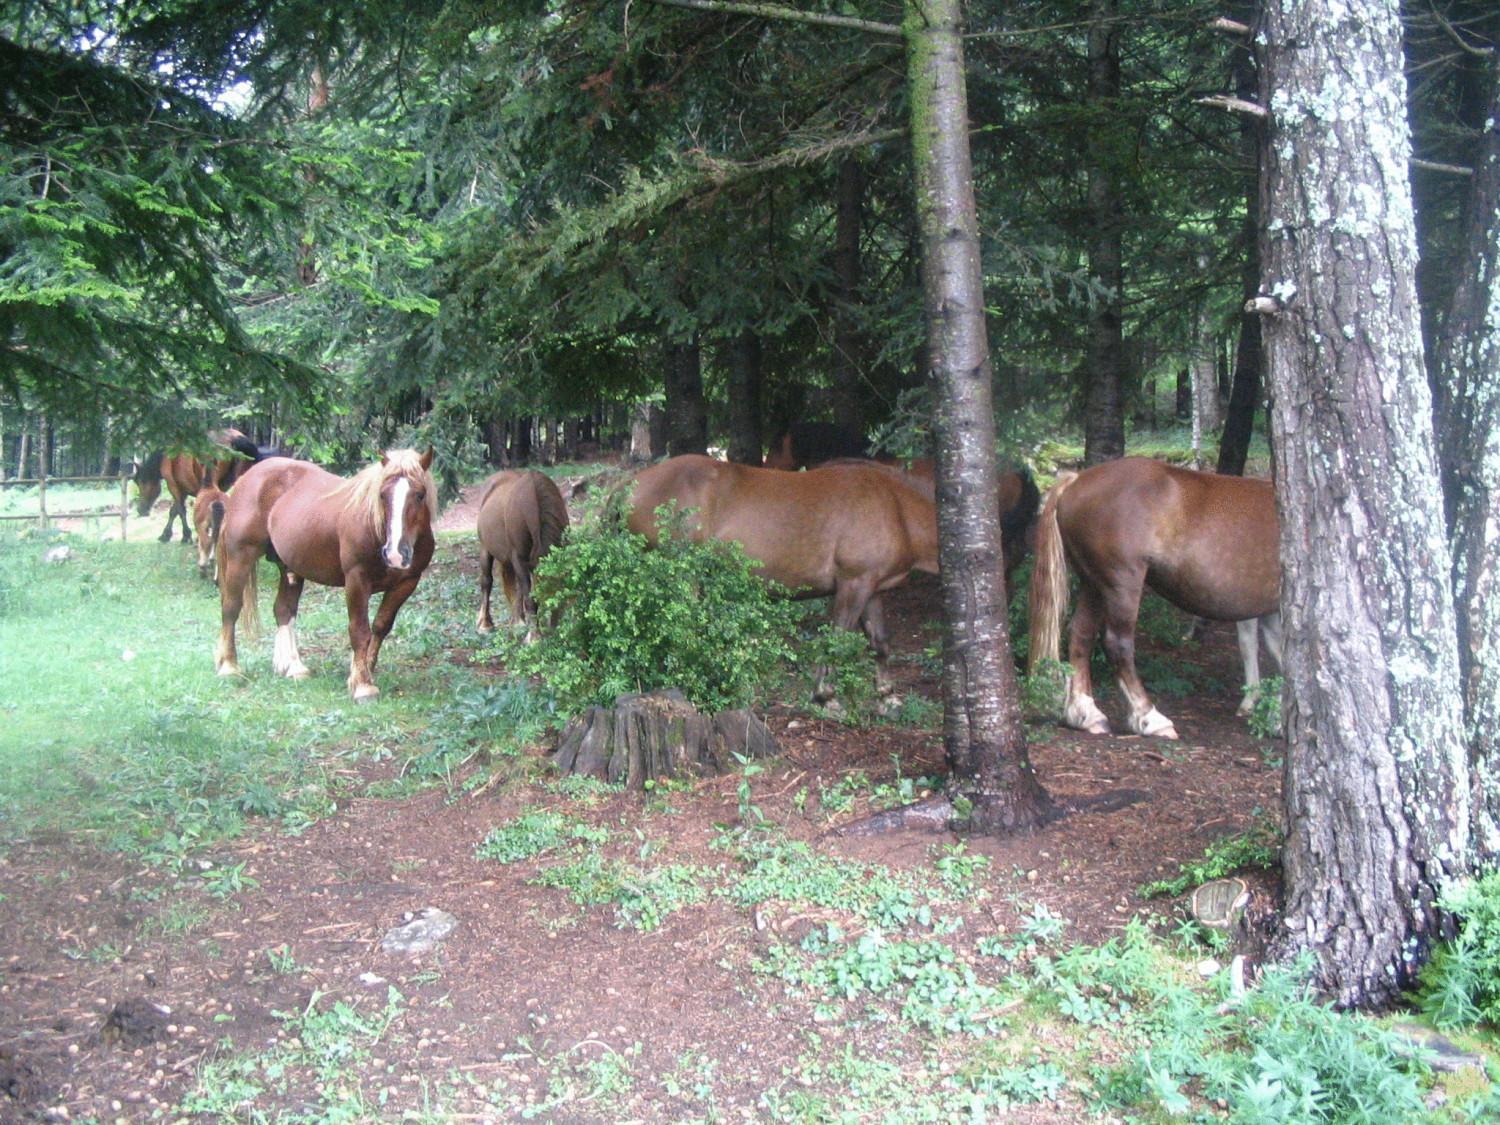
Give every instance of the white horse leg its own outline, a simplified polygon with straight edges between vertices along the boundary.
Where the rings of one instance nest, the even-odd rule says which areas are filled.
[[[1094,734],[1107,734],[1111,733],[1107,718],[1098,706],[1092,696],[1078,689],[1073,675],[1068,675],[1067,680],[1063,720],[1066,726]]]
[[[1260,619],[1251,618],[1236,622],[1238,646],[1242,662],[1244,695],[1236,713],[1243,716],[1251,713],[1257,695],[1260,680],[1259,655]]]
[[[1161,713],[1144,693],[1137,690],[1123,677],[1117,677],[1117,682],[1126,701],[1128,709],[1126,725],[1129,730],[1138,735],[1176,740],[1179,736],[1172,721]]]
[[[275,637],[273,659],[274,672],[296,679],[305,679],[310,675],[310,671],[301,659],[296,638],[294,621],[278,626]]]

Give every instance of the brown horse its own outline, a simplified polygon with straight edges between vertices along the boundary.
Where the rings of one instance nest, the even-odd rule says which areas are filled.
[[[1069,631],[1069,677],[1063,722],[1090,733],[1109,733],[1109,723],[1092,696],[1089,660],[1102,623],[1105,649],[1129,707],[1127,725],[1134,733],[1176,739],[1175,726],[1153,706],[1134,667],[1134,633],[1142,590],[1149,588],[1185,612],[1214,620],[1239,621],[1261,618],[1269,640],[1279,641],[1279,594],[1278,522],[1271,482],[1192,471],[1141,458],[1126,458],[1097,465],[1078,473],[1062,473],[1046,498],[1039,521],[1031,607],[1031,662],[1056,655],[1061,614],[1067,602],[1067,566],[1071,564],[1079,576],[1079,599]]]
[[[430,471],[432,451],[419,455],[414,450],[393,450],[348,481],[306,462],[274,456],[250,468],[230,495],[217,549],[222,623],[215,659],[219,675],[239,674],[234,629],[247,597],[252,611],[246,628],[253,628],[257,562],[263,554],[280,568],[280,583],[274,609],[277,625],[273,662],[275,672],[299,679],[309,675],[296,644],[295,618],[304,580],[345,588],[351,648],[350,692],[356,701],[372,699],[380,693],[372,681],[379,652],[401,606],[414,590],[433,553],[437,490]],[[372,627],[368,613],[370,596],[384,593]]]
[[[1013,575],[1033,543],[1040,496],[1029,469],[1023,469],[1000,472],[997,478],[997,498],[1001,519],[1002,545],[1006,590],[1014,590]],[[911,478],[930,500],[935,501],[935,462],[929,458],[919,458],[903,465],[902,469]]]
[[[209,483],[199,490],[194,505],[194,522],[197,532],[197,564],[200,575],[205,578],[213,577],[213,566],[216,554],[216,546],[226,510],[227,494]]]
[[[877,687],[883,695],[889,691],[886,671],[889,643],[880,594],[903,583],[913,569],[936,573],[939,565],[936,520],[932,502],[901,471],[869,461],[842,461],[797,474],[717,461],[702,455],[684,455],[650,466],[637,474],[628,527],[656,542],[656,508],[675,500],[680,511],[694,510],[687,524],[693,537],[737,540],[758,564],[759,573],[803,597],[833,595],[831,615],[835,624],[850,631],[861,624],[875,651],[877,660]],[[832,697],[831,678],[822,671],[814,697],[822,702]]]
[[[196,495],[201,488],[208,486],[227,492],[241,473],[261,457],[253,441],[238,430],[226,429],[210,434],[211,441],[234,452],[237,456],[204,463],[191,454],[154,452],[135,469],[134,477],[137,487],[137,514],[142,517],[148,515],[159,496],[164,481],[172,497],[165,528],[159,538],[162,543],[171,541],[173,520],[180,520],[182,541],[191,542],[192,537],[186,509],[187,499]]]
[[[569,524],[566,502],[556,484],[543,473],[533,470],[498,472],[485,483],[480,496],[477,532],[481,547],[479,584],[481,596],[477,627],[482,632],[492,631],[491,602],[494,563],[499,562],[504,590],[511,608],[512,622],[526,625],[529,640],[537,639],[536,606],[532,593],[532,576],[540,560],[558,543]]]

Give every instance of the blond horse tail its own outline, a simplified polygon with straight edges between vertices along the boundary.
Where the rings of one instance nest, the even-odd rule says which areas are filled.
[[[1028,671],[1035,672],[1043,659],[1058,659],[1062,616],[1068,600],[1068,575],[1056,510],[1058,499],[1079,474],[1072,472],[1062,472],[1046,495],[1037,524],[1035,559],[1030,588],[1030,603]]]

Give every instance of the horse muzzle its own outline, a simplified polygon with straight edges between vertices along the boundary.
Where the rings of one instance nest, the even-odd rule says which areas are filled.
[[[394,549],[389,546],[383,547],[382,554],[386,565],[393,569],[407,569],[411,566],[413,552],[410,544],[403,540]]]

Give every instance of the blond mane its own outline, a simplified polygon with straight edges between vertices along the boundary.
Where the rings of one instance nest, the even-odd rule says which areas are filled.
[[[342,496],[345,510],[362,511],[375,535],[379,537],[383,532],[380,496],[384,483],[392,477],[403,476],[425,491],[425,501],[432,523],[436,523],[438,515],[438,490],[430,471],[421,466],[421,454],[411,449],[394,449],[385,451],[384,460],[373,463],[331,491],[329,496]]]

